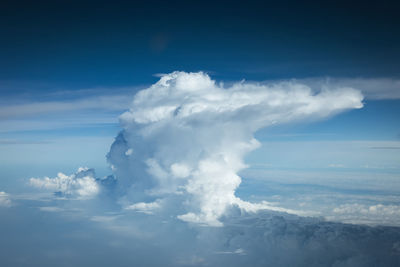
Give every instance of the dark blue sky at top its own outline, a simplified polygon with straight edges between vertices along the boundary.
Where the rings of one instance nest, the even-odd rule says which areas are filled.
[[[393,3],[382,1],[371,4],[363,2],[341,2],[279,1],[279,3],[263,1],[180,1],[142,1],[2,1],[0,5],[0,79],[2,95],[14,90],[32,89],[53,90],[56,86],[69,89],[102,86],[119,86],[149,84],[156,80],[153,74],[170,72],[176,70],[193,71],[204,70],[209,72],[218,80],[239,80],[243,78],[254,80],[329,76],[340,77],[398,77],[400,66],[400,29],[399,8]]]

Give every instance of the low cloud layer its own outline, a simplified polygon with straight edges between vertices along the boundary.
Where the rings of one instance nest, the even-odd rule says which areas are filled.
[[[232,256],[223,258],[219,255],[212,258],[213,266],[225,264],[232,266],[397,266],[400,262],[400,255],[399,228],[381,227],[372,227],[325,222],[315,218],[308,218],[268,212],[259,212],[255,214],[251,214],[228,217],[224,223],[224,227],[213,231],[204,231],[204,235],[198,238],[209,241],[208,246],[215,244],[221,244],[220,250],[233,253],[240,250],[242,255]]]
[[[384,204],[368,205],[355,203],[353,204],[344,204],[337,207],[333,209],[333,215],[326,218],[329,219],[349,223],[358,223],[379,225],[380,224],[388,224],[389,221],[393,225],[397,225],[400,220],[400,205],[382,205]]]
[[[73,201],[80,209],[58,209],[54,207],[36,207],[44,204],[32,201],[27,205],[17,205],[10,209],[0,209],[1,220],[0,235],[0,266],[86,266],[254,266],[322,266],[349,267],[396,266],[400,265],[400,228],[388,227],[373,227],[327,222],[319,219],[302,217],[268,211],[260,211],[256,213],[243,213],[237,208],[229,209],[226,215],[220,218],[225,227],[211,227],[188,224],[171,217],[161,219],[155,215],[128,212],[122,213],[101,213],[93,214],[93,208],[87,208],[87,200]]]

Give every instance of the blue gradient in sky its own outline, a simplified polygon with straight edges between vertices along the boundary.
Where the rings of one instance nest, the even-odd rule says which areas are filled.
[[[168,73],[175,70],[195,71],[204,70],[214,73],[217,79],[230,80],[239,80],[243,78],[254,80],[324,76],[398,77],[400,36],[397,9],[390,4],[340,1],[331,4],[312,1],[301,3],[294,1],[275,2],[251,1],[244,3],[237,1],[197,2],[189,3],[178,1],[174,4],[159,1],[133,2],[127,1],[111,4],[107,1],[42,1],[40,3],[1,1],[0,33],[3,37],[0,46],[0,81],[26,83],[33,82],[42,90],[52,90],[56,87],[70,87],[74,89],[87,87],[132,85],[153,83],[153,73]],[[7,94],[8,89],[3,87],[2,94]]]
[[[400,48],[400,23],[398,5],[385,1],[374,3],[339,1],[331,4],[318,1],[285,1],[278,3],[262,1],[148,1],[141,3],[134,1],[40,1],[1,1],[0,9],[0,190],[9,194],[15,206],[0,208],[0,233],[6,236],[9,244],[0,236],[1,263],[22,266],[42,265],[62,262],[82,266],[138,263],[159,266],[164,259],[173,267],[176,263],[170,256],[170,241],[177,237],[163,233],[158,241],[156,233],[145,243],[135,230],[141,226],[144,234],[153,234],[148,218],[127,214],[108,207],[107,197],[102,204],[83,201],[82,205],[48,198],[38,199],[28,182],[31,177],[55,177],[58,172],[72,174],[81,166],[95,167],[98,178],[112,173],[105,157],[119,131],[118,116],[128,109],[135,93],[158,81],[158,74],[176,71],[206,71],[214,80],[227,84],[243,80],[266,82],[296,78],[375,79],[385,78],[398,85],[389,90],[376,86],[372,95],[367,92],[363,109],[351,110],[323,120],[282,125],[258,131],[255,136],[263,145],[245,158],[250,167],[242,172],[243,182],[237,193],[243,200],[276,202],[284,208],[312,210],[332,221],[400,226],[397,215],[384,216],[400,207]],[[298,224],[306,228],[310,224],[329,228],[321,237],[314,236],[320,250],[322,241],[331,238],[330,228],[348,233],[333,246],[341,252],[342,240],[354,241],[354,251],[361,251],[342,265],[369,266],[363,257],[372,253],[359,242],[357,233],[364,232],[374,240],[382,241],[382,251],[400,234],[398,228],[364,228],[356,226],[330,225],[302,218]],[[257,253],[250,241],[231,238],[223,244],[216,242],[206,251],[198,252],[216,266],[227,262],[251,266],[262,265],[262,261],[235,261],[235,241]],[[272,218],[264,229],[279,229],[266,236],[267,230],[249,235],[275,237],[256,244],[276,248],[272,240],[300,240],[298,244],[304,244],[303,233],[294,234],[286,214],[277,224]],[[184,247],[199,234],[204,240],[208,230],[196,230],[196,234],[181,222],[166,223],[181,235],[175,251],[181,250],[190,255],[182,264],[202,266],[202,259],[191,255],[196,246]],[[395,239],[387,251],[394,258],[384,258],[390,263],[399,263],[399,244]],[[363,218],[362,212],[380,204],[389,209],[388,213],[369,213]],[[40,209],[48,205],[63,209],[47,213]],[[119,260],[104,263],[106,251]],[[277,253],[277,264],[289,257]],[[298,256],[304,249],[299,245],[299,250],[288,250]],[[140,251],[141,256],[134,259],[132,250]],[[82,248],[82,240],[94,249]],[[88,253],[80,255],[74,246]],[[23,242],[22,254],[16,251]],[[34,226],[26,225],[31,217]],[[384,236],[393,230],[393,237]],[[330,258],[321,252],[321,259]],[[350,208],[363,210],[360,214]],[[34,232],[42,233],[40,239]]]

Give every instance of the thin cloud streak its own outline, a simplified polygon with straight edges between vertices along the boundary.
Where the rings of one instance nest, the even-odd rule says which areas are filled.
[[[115,96],[99,96],[67,101],[59,101],[39,102],[11,105],[5,105],[0,108],[0,120],[5,120],[7,119],[32,117],[36,115],[45,114],[64,113],[74,111],[94,110],[115,111],[121,111],[126,109],[129,107],[130,99],[125,95],[117,95]]]
[[[341,88],[345,87],[349,88],[353,88],[361,91],[367,100],[377,100],[396,99],[400,99],[400,79],[392,78],[350,78],[330,77],[320,78],[295,79],[295,81],[302,82],[314,88],[322,88],[326,87],[333,88]]]

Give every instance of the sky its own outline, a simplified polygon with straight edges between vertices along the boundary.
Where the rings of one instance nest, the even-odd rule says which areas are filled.
[[[365,2],[273,1],[145,1],[1,1],[0,6],[0,233],[0,264],[7,266],[132,266],[300,266],[394,266],[400,264],[400,113],[400,30],[399,7],[393,1]]]

